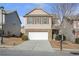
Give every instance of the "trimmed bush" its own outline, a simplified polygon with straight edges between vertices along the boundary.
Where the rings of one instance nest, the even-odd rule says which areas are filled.
[[[61,40],[62,39],[62,35],[57,35],[55,39],[57,40]],[[67,40],[66,39],[66,38],[63,34],[63,41]]]
[[[75,41],[76,44],[79,44],[79,38],[76,38]]]
[[[27,41],[25,40],[29,40],[27,35],[22,35],[22,40]]]
[[[16,37],[15,33],[14,35],[13,33],[12,37]]]

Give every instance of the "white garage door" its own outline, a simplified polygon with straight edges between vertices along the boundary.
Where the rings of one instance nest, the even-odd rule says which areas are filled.
[[[29,32],[29,35],[28,36],[30,40],[48,40],[48,32]]]

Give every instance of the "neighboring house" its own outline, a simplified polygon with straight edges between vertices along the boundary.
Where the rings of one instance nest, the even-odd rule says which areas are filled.
[[[73,29],[75,37],[75,38],[79,38],[79,14],[76,15],[71,17],[72,21]]]
[[[25,33],[25,30],[23,25],[21,28],[21,33]]]
[[[74,34],[76,38],[79,38],[79,19],[75,20],[73,20],[73,28]]]
[[[74,42],[75,42],[75,39],[78,38],[79,38],[79,15],[74,15],[76,16],[71,16],[67,17],[62,21],[61,26],[61,30],[66,37],[66,39],[71,41]]]
[[[65,17],[61,23],[60,27],[61,35],[62,33],[65,37],[66,35],[66,40],[74,42],[75,40],[75,38],[73,30],[72,21],[68,18]]]
[[[52,35],[55,34],[57,34],[59,30],[60,29],[54,28],[57,27],[56,23],[53,23],[57,21],[54,20],[58,20],[56,16],[55,15],[51,15],[45,11],[39,8],[36,8],[32,10],[32,11],[28,13],[24,16],[26,24],[25,25],[25,34],[28,35],[29,39],[32,40],[51,40],[52,39]],[[57,24],[58,24],[59,23],[57,23]]]
[[[5,21],[3,22],[5,22],[3,26],[4,36],[9,36],[7,35],[14,36],[19,36],[20,35],[21,27],[21,22],[18,15],[16,11],[9,11],[3,10],[4,13],[2,13],[2,9],[0,9],[0,15],[2,15],[3,15],[3,19],[2,16],[0,18],[0,20],[4,19]],[[1,20],[1,22],[0,25],[2,22]]]

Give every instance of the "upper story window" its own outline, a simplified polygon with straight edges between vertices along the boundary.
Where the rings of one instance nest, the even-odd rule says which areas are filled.
[[[40,17],[34,17],[34,20],[35,24],[41,24],[41,20]]]
[[[27,24],[34,24],[33,18],[32,17],[28,17],[27,20]]]
[[[49,22],[49,21],[48,17],[42,17],[41,22],[42,20],[42,24],[48,24]]]
[[[49,18],[47,17],[28,17],[27,20],[27,24],[49,24]]]

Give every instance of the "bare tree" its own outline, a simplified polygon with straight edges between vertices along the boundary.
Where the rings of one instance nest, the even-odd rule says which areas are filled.
[[[78,5],[77,3],[57,3],[55,4],[49,4],[52,8],[51,7],[51,11],[54,10],[56,11],[56,13],[59,17],[62,22],[63,18],[71,15],[74,13],[74,10],[75,12]],[[52,5],[53,5],[53,6],[52,7]],[[52,11],[52,13],[53,13],[53,12]]]
[[[65,18],[73,14],[74,12],[74,10],[75,12],[78,4],[72,3],[58,3],[54,4],[49,4],[52,8],[51,7],[52,14],[54,9],[55,11],[55,12],[61,21],[61,23],[62,23]],[[61,38],[60,44],[60,48],[62,52],[62,45],[63,35],[63,31],[61,30],[62,40]],[[60,30],[62,26],[62,25],[63,24],[60,24]]]

